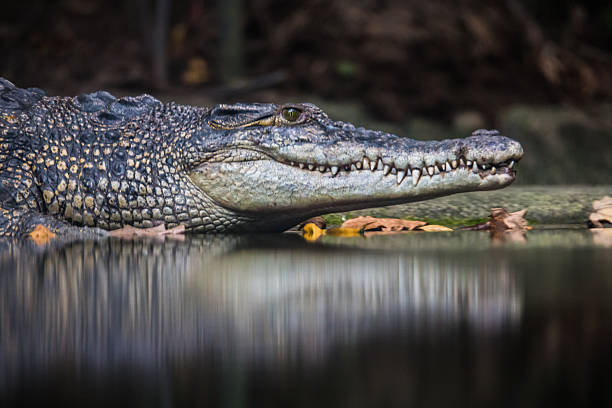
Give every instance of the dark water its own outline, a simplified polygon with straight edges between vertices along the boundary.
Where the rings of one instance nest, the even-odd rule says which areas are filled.
[[[327,238],[310,244],[297,235],[187,237],[183,240],[78,242],[42,252],[17,242],[0,241],[0,405],[4,406],[223,406],[384,407],[407,406],[612,406],[612,229],[598,233],[586,230],[554,230],[494,238],[483,232],[423,233],[363,238]]]

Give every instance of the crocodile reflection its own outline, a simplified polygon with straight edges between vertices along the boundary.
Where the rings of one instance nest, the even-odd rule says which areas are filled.
[[[318,361],[338,345],[357,342],[379,333],[397,333],[419,336],[464,324],[483,335],[500,332],[518,322],[521,316],[522,298],[515,275],[504,263],[461,259],[424,251],[382,251],[335,246],[305,244],[300,237],[286,234],[270,238],[238,236],[189,237],[184,241],[112,240],[74,243],[39,254],[25,254],[19,243],[8,243],[0,258],[0,352],[3,376],[25,368],[44,367],[53,362],[68,361],[101,369],[125,364],[154,365],[209,353],[217,357],[250,361],[262,360],[280,362],[297,358]]]

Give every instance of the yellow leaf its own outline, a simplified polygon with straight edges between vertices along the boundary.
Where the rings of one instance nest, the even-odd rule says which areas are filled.
[[[308,223],[303,227],[302,231],[304,239],[310,242],[316,241],[317,240],[323,235],[325,235],[326,231],[321,229],[316,225],[313,223]]]

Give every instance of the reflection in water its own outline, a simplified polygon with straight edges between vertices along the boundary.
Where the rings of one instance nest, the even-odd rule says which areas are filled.
[[[504,400],[508,406],[570,400],[582,405],[598,392],[600,373],[609,369],[612,301],[612,255],[590,231],[531,231],[522,239],[492,240],[488,233],[472,232],[445,234],[408,233],[398,237],[351,238],[325,237],[311,245],[296,235],[188,237],[183,241],[121,240],[79,242],[45,250],[34,250],[23,243],[0,240],[0,406],[11,406],[27,398],[43,402],[67,394],[66,401],[89,406],[93,399],[100,406],[132,405],[188,405],[195,398],[203,405],[247,406],[246,398],[268,406],[289,406],[298,397],[306,406],[339,405],[375,406],[414,405],[423,406],[464,405],[498,406],[510,383],[521,398]]]
[[[263,253],[259,251],[244,251],[216,260],[207,268],[198,266],[193,281],[192,293],[203,296],[203,310],[214,310],[217,318],[223,319],[222,331],[230,330],[239,353],[264,353],[282,358],[290,358],[296,352],[306,353],[307,358],[319,358],[329,346],[337,343],[358,341],[369,334],[401,329],[417,334],[464,323],[474,326],[485,332],[497,330],[519,318],[521,301],[513,278],[503,265],[484,265],[478,270],[425,254],[371,254],[360,252],[339,250],[322,256],[305,250],[269,250]]]
[[[376,252],[344,248],[308,247],[296,236],[285,235],[261,247],[260,238],[238,237],[194,237],[185,242],[111,241],[77,243],[33,257],[24,255],[12,247],[14,253],[4,256],[0,286],[0,317],[4,383],[18,370],[39,370],[55,362],[72,361],[79,365],[101,369],[124,364],[155,365],[166,360],[181,360],[208,351],[230,359],[282,361],[298,357],[315,361],[325,356],[331,346],[358,342],[374,334],[402,331],[418,335],[466,323],[484,333],[499,330],[520,318],[521,299],[514,276],[503,263],[464,263],[428,252]]]
[[[608,248],[612,248],[612,228],[595,228],[590,230],[593,235],[593,242],[599,246]]]

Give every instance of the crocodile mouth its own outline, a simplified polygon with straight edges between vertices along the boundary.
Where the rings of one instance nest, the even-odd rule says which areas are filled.
[[[520,157],[504,156],[502,161],[495,162],[491,159],[470,160],[465,157],[421,167],[398,167],[385,164],[382,159],[371,160],[365,156],[360,160],[340,165],[321,164],[295,161],[274,157],[270,154],[249,149],[241,149],[232,155],[235,159],[204,163],[189,174],[193,182],[211,199],[222,206],[242,213],[290,213],[313,214],[349,210],[417,201],[460,192],[497,189],[512,183],[516,177],[515,166]]]

